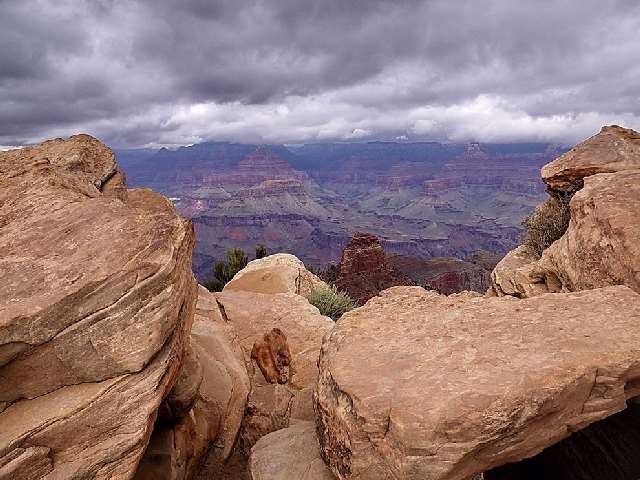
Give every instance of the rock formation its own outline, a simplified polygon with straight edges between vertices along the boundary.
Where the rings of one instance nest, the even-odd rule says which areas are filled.
[[[344,291],[359,304],[363,304],[383,290],[393,286],[402,285],[412,285],[413,281],[408,277],[402,274],[387,261],[383,247],[379,240],[376,236],[364,233],[356,233],[343,251],[338,268],[338,272],[335,284],[338,289]]]
[[[196,314],[191,333],[189,349],[175,385],[160,410],[160,415],[144,457],[137,471],[136,480],[189,480],[200,470],[216,477],[231,454],[242,420],[247,402],[250,386],[242,351],[235,332],[223,317],[214,296],[200,285]]]
[[[317,361],[323,336],[330,331],[334,324],[332,320],[319,314],[318,309],[310,305],[304,297],[293,293],[268,294],[226,289],[215,296],[220,308],[228,322],[237,332],[251,380],[251,390],[240,436],[240,447],[246,455],[259,438],[272,431],[288,426],[290,419],[313,420],[311,393],[318,376]],[[258,363],[251,357],[256,343],[264,342],[264,334],[276,328],[285,334],[292,368],[280,379],[287,379],[286,383],[272,382],[270,378],[265,378]]]
[[[290,426],[267,435],[261,438],[252,449],[250,460],[250,471],[252,480],[333,480],[334,477],[321,458],[316,435],[314,422],[304,421],[294,421]]]
[[[304,296],[315,290],[327,285],[319,278],[307,270],[302,262],[293,255],[280,253],[251,261],[242,271],[238,272],[230,282],[224,287],[224,291],[246,291],[271,294],[280,293],[292,293]]]
[[[52,140],[31,148],[0,153],[0,268],[3,278],[0,288],[0,478],[60,479],[67,478],[131,478],[149,439],[159,405],[176,380],[193,319],[197,288],[190,269],[194,237],[191,223],[178,218],[169,201],[151,191],[126,189],[112,152],[91,136],[79,135],[66,140]]]
[[[497,255],[486,252],[478,252],[464,259],[452,258],[443,258],[421,259],[399,255],[388,255],[387,260],[394,268],[410,278],[415,284],[447,295],[468,290],[485,293],[491,285],[491,273],[500,259]]]
[[[542,176],[551,195],[573,195],[569,204],[571,219],[564,235],[544,251],[540,260],[521,248],[510,253],[496,268],[493,275],[493,292],[498,295],[513,295],[524,297],[549,292],[571,291],[623,284],[640,293],[640,247],[637,241],[640,236],[640,133],[614,126],[603,128],[600,133],[580,144],[542,169]]]
[[[285,334],[278,328],[274,328],[265,334],[262,340],[256,340],[251,351],[251,359],[256,363],[265,379],[269,383],[277,383],[284,384],[288,382],[293,374],[292,359]]]
[[[369,301],[365,306],[345,314],[323,343],[319,364],[320,374],[315,400],[322,456],[339,479],[432,479],[463,480],[494,467],[531,456],[586,426],[625,409],[627,400],[640,395],[640,357],[637,346],[640,341],[640,296],[624,285],[566,294],[543,295],[519,301],[511,297],[489,298],[467,293],[447,297],[415,287],[396,287]]]

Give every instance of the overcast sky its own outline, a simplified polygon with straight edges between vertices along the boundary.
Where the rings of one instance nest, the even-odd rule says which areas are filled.
[[[92,133],[114,147],[188,144],[208,140],[293,143],[344,140],[390,139],[504,142],[525,141],[575,142],[597,131],[601,125],[615,123],[640,130],[640,2],[636,0],[255,0],[0,0],[0,145],[19,145],[80,132]]]

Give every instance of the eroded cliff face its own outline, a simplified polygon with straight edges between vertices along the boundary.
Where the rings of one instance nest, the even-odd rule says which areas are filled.
[[[191,272],[191,256],[194,240],[192,224],[180,218],[166,199],[149,191],[127,191],[111,151],[91,136],[79,135],[66,140],[53,140],[34,147],[0,154],[0,268],[3,278],[0,288],[0,478],[60,479],[73,478],[131,478],[146,446],[160,404],[175,382],[193,319],[197,288]]]
[[[413,281],[408,276],[404,275],[387,261],[383,247],[379,240],[376,236],[364,233],[356,233],[343,251],[339,265],[335,284],[338,289],[346,292],[354,300],[361,305],[382,291],[393,286],[402,285],[413,285]]]

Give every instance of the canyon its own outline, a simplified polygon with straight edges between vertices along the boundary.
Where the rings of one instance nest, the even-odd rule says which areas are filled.
[[[197,238],[192,265],[198,279],[204,281],[210,275],[213,262],[224,258],[226,249],[237,247],[251,253],[256,244],[265,244],[270,252],[291,252],[308,265],[319,267],[339,260],[346,245],[356,232],[366,232],[379,238],[387,253],[423,260],[442,257],[463,258],[478,252],[492,253],[501,257],[518,244],[522,233],[521,221],[544,197],[545,187],[539,176],[539,169],[567,149],[559,145],[543,144],[461,144],[382,142],[296,145],[250,145],[219,142],[210,142],[171,150],[116,151],[118,160],[130,186],[153,189],[171,198],[180,214],[193,220]]]
[[[415,285],[393,286],[399,260],[372,234],[355,234],[341,259],[337,283],[378,273],[360,288],[362,304],[333,321],[306,299],[311,292],[328,288],[298,257],[282,252],[249,262],[220,292],[213,293],[198,284],[191,269],[195,238],[192,219],[182,219],[172,201],[148,189],[130,188],[113,152],[91,135],[78,135],[0,154],[0,373],[0,480],[116,479],[159,480],[281,480],[299,478],[306,480],[503,480],[537,478],[573,480],[635,480],[639,477],[640,327],[640,133],[612,125],[544,165],[540,173],[548,198],[566,198],[571,219],[559,238],[536,254],[524,244],[512,249],[482,281],[490,284],[486,294],[468,291],[447,295]],[[482,252],[465,256],[465,268],[490,269],[496,258]],[[281,179],[276,172],[264,175],[260,182],[308,182],[307,177]],[[251,162],[265,161],[272,154],[260,151]],[[248,171],[235,177],[244,183]]]

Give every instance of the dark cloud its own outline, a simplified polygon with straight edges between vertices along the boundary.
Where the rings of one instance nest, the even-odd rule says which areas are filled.
[[[411,0],[403,1],[381,0],[218,0],[0,0],[0,145],[29,143],[49,136],[88,131],[117,146],[190,143],[208,139],[299,142],[358,138],[471,139],[499,141],[544,140],[571,142],[595,131],[601,123],[621,123],[640,129],[640,4],[635,0],[543,0],[517,3],[511,0]]]

